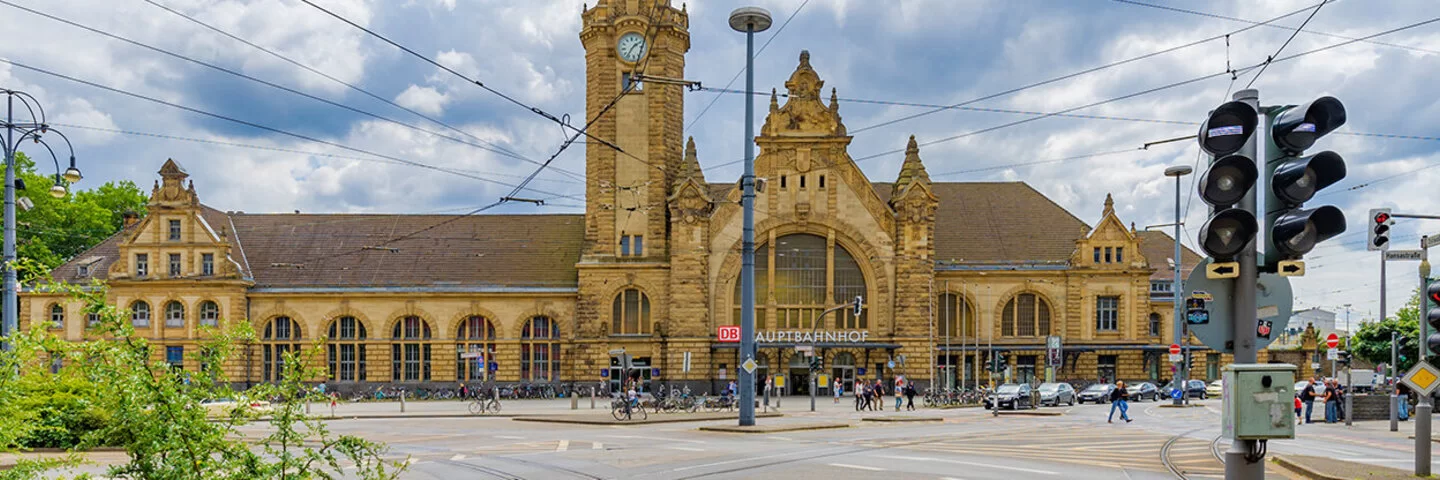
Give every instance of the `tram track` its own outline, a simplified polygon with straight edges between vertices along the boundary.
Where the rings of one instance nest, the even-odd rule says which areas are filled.
[[[1191,434],[1205,429],[1210,427],[1203,427],[1190,430],[1170,437],[1163,445],[1160,451],[1160,459],[1163,465],[1177,478],[1183,480],[1190,480],[1191,477],[1186,473],[1186,471],[1172,461],[1170,457],[1170,452],[1175,443]],[[1224,463],[1224,458],[1219,449],[1219,443],[1224,435],[1217,435],[1214,439],[1209,442],[1209,449],[1211,454],[1223,467]]]

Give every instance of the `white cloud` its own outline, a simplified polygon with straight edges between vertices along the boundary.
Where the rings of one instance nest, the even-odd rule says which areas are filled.
[[[445,105],[448,100],[448,96],[431,87],[423,87],[416,85],[411,85],[396,97],[395,101],[400,105],[432,115],[438,115],[442,112]]]

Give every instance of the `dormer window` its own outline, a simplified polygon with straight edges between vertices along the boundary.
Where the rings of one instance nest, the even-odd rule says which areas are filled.
[[[1101,247],[1093,247],[1093,257],[1094,263],[1098,264],[1101,263]]]
[[[79,265],[78,268],[78,275],[81,277],[89,277],[89,265]]]
[[[1112,255],[1113,247],[1105,247],[1105,253],[1104,257],[1105,263],[1112,263]]]
[[[168,221],[169,229],[169,234],[168,239],[171,241],[181,241],[181,221],[177,219],[173,219]]]
[[[214,275],[214,254],[210,253],[203,253],[202,256],[201,275],[208,276]]]
[[[172,277],[177,277],[181,276],[182,267],[181,258],[181,254],[173,253],[169,255],[168,275]]]
[[[1124,263],[1123,254],[1123,247],[1115,247],[1115,263]]]
[[[148,276],[148,254],[135,254],[135,275],[138,277],[144,277]]]

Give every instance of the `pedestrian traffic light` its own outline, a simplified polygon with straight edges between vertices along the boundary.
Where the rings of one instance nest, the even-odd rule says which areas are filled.
[[[1210,157],[1209,167],[1198,182],[1199,196],[1211,206],[1211,216],[1200,230],[1199,241],[1201,248],[1218,263],[1231,262],[1259,232],[1255,213],[1235,206],[1251,191],[1258,177],[1254,156],[1257,113],[1253,107],[1241,101],[1233,101],[1222,105],[1211,112],[1199,131],[1198,137],[1200,146]]]
[[[1428,309],[1426,309],[1426,320],[1430,327],[1430,333],[1426,341],[1428,351],[1427,355],[1440,355],[1440,282],[1431,281],[1426,288],[1425,295],[1428,300]],[[1422,307],[1427,306],[1427,302],[1422,300]]]
[[[1374,251],[1383,251],[1388,250],[1389,246],[1391,226],[1394,222],[1389,208],[1384,208],[1380,209],[1371,209],[1369,215],[1370,221],[1369,240],[1367,244],[1367,250]]]
[[[1320,190],[1334,184],[1346,176],[1346,166],[1341,156],[1328,150],[1307,157],[1302,153],[1319,139],[1343,125],[1346,119],[1345,107],[1338,99],[1326,96],[1300,106],[1285,107],[1267,112],[1267,117],[1271,118],[1270,143],[1267,147],[1265,167],[1269,185],[1266,194],[1264,219],[1267,243],[1261,271],[1277,272],[1280,262],[1300,260],[1320,242],[1345,232],[1346,227],[1344,215],[1338,207],[1327,205],[1307,209],[1302,207]]]

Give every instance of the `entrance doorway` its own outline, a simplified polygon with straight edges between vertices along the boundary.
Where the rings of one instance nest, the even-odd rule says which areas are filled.
[[[786,393],[794,395],[808,395],[809,391],[809,376],[810,372],[809,365],[809,357],[798,353],[791,357],[789,364],[789,368]]]
[[[651,392],[651,357],[632,358],[630,371],[628,372],[629,380],[637,380],[637,392]],[[609,386],[611,392],[623,392],[622,380],[626,380],[626,373],[618,357],[611,357],[610,364]]]
[[[842,386],[842,392],[850,390],[854,388],[856,368],[853,354],[846,352],[836,354],[832,363],[832,374],[834,379],[840,379]]]
[[[958,362],[960,357],[953,355],[942,355],[936,357],[936,373],[937,377],[936,382],[938,388],[946,390],[956,388],[960,377]]]

